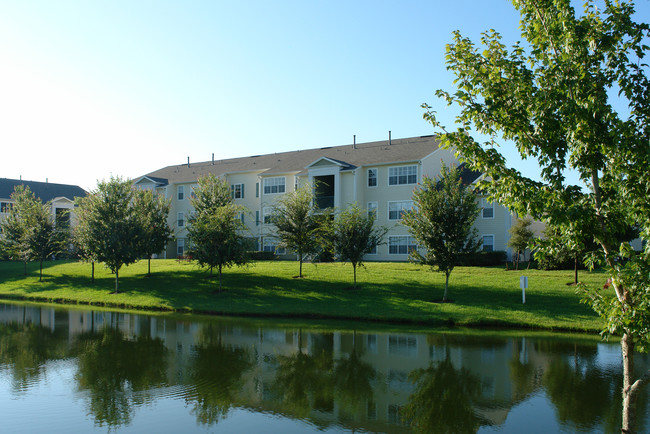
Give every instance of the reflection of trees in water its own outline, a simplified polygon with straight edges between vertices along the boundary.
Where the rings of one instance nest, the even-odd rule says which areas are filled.
[[[271,389],[285,408],[298,417],[307,417],[313,408],[317,409],[330,410],[333,400],[333,385],[331,380],[332,360],[332,352],[324,345],[318,345],[319,339],[314,340],[316,344],[310,354],[303,352],[302,337],[302,332],[298,331],[298,352],[291,355],[277,355],[277,368]]]
[[[123,333],[117,329],[107,328],[102,332],[88,332],[77,336],[78,370],[76,377],[79,390],[90,392],[90,412],[94,415],[96,423],[101,426],[106,423],[109,427],[117,427],[131,422],[133,405],[142,404],[149,399],[147,394],[135,393],[148,391],[165,382],[167,367],[167,352],[162,340],[157,338],[153,339],[148,336],[140,336],[132,340],[127,339]]]
[[[337,360],[332,374],[336,399],[342,409],[345,409],[345,413],[353,414],[360,414],[363,410],[367,411],[366,402],[373,402],[373,382],[377,377],[377,373],[374,367],[370,363],[364,362],[361,358],[362,352],[357,350],[356,339],[356,330],[353,334],[352,350],[348,357]]]
[[[69,357],[69,350],[66,330],[59,330],[53,331],[49,328],[31,323],[11,323],[9,324],[0,324],[0,364],[9,366],[12,374],[12,389],[18,392],[27,390],[30,384],[34,384],[43,374],[45,363],[52,360],[59,360]]]
[[[431,362],[429,368],[413,370],[409,375],[409,379],[415,384],[415,390],[409,398],[407,405],[403,409],[402,416],[417,432],[454,433],[475,433],[481,425],[481,421],[476,415],[473,408],[473,401],[480,396],[481,388],[480,379],[465,368],[455,369],[448,354],[444,360],[436,363]]]
[[[192,402],[194,406],[192,410],[199,422],[207,425],[214,424],[225,417],[236,401],[238,393],[243,385],[243,374],[252,367],[248,352],[244,349],[224,344],[222,337],[223,331],[219,325],[209,324],[200,330],[198,343],[192,352],[189,364],[189,377],[191,384],[190,391],[185,398],[187,402]]]

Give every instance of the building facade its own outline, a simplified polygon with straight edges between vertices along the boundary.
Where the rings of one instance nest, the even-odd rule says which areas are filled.
[[[366,261],[407,261],[409,250],[415,247],[415,242],[401,221],[402,213],[413,206],[412,193],[424,176],[435,177],[439,175],[443,163],[449,166],[460,164],[453,152],[442,148],[434,135],[411,138],[329,147],[222,160],[168,166],[135,179],[134,184],[137,188],[154,190],[172,201],[169,223],[176,230],[176,239],[163,254],[169,258],[182,256],[188,247],[186,225],[192,210],[190,199],[200,177],[211,174],[224,178],[230,185],[235,202],[249,210],[241,217],[247,228],[250,236],[256,240],[257,249],[283,255],[291,253],[278,248],[278,243],[270,217],[276,200],[284,194],[290,193],[303,184],[316,182],[316,202],[322,208],[331,206],[341,210],[354,203],[376,215],[376,224],[389,228],[384,244],[377,247],[376,252],[366,256]],[[480,197],[481,211],[475,224],[483,241],[483,250],[506,250],[513,218],[506,208]]]

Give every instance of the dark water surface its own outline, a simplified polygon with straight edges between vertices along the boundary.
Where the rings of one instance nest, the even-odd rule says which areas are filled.
[[[282,327],[261,321],[177,316],[153,316],[104,311],[69,310],[35,305],[0,304],[0,432],[214,432],[225,433],[386,432],[497,433],[618,432],[620,425],[622,373],[620,347],[583,336],[516,335],[518,333],[411,333]],[[645,389],[639,403],[640,432],[648,432],[649,392]],[[649,358],[638,355],[638,370],[650,367]]]

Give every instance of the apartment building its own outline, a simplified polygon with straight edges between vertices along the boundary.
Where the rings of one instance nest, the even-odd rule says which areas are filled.
[[[354,203],[376,214],[376,224],[386,226],[389,230],[384,244],[377,247],[376,251],[366,257],[366,261],[407,261],[410,248],[415,248],[415,242],[401,222],[402,213],[413,206],[412,193],[424,176],[439,176],[442,164],[458,166],[459,162],[452,151],[442,148],[435,136],[417,137],[328,147],[220,160],[181,164],[165,167],[135,179],[134,184],[137,188],[152,189],[173,201],[168,224],[176,229],[176,240],[169,245],[164,255],[169,258],[183,255],[188,246],[186,226],[192,210],[190,199],[200,177],[211,174],[225,178],[230,185],[235,202],[246,207],[248,212],[241,216],[251,237],[256,240],[258,249],[292,257],[291,253],[279,248],[270,219],[275,201],[282,195],[293,191],[301,185],[316,182],[316,201],[321,208],[332,207],[342,209]],[[476,222],[485,250],[507,250],[508,230],[512,224],[511,214],[504,207],[480,198],[482,209]],[[473,182],[479,174],[475,174],[464,182]]]

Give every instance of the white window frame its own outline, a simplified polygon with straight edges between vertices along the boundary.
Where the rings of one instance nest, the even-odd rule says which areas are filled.
[[[262,210],[262,223],[265,225],[270,225],[272,224],[271,220],[271,216],[273,212],[273,208],[271,207],[264,207]]]
[[[181,256],[184,255],[185,251],[185,239],[181,238],[177,239],[177,252],[176,250],[177,256]]]
[[[371,214],[372,213],[375,217],[375,221],[377,220],[378,216],[378,202],[374,201],[373,201],[367,203],[367,214],[369,218]]]
[[[388,201],[388,221],[401,221],[403,213],[406,211],[413,209],[413,200],[408,200],[406,201]],[[391,218],[391,212],[398,212],[398,218]],[[399,204],[399,210],[391,210],[391,206],[395,206],[395,205]]]
[[[185,223],[184,212],[178,212],[177,215],[177,227],[184,227],[185,225]]]
[[[180,200],[184,200],[184,195],[185,197],[184,190],[184,185],[178,185],[177,188],[177,199]]]
[[[236,184],[231,184],[231,194],[233,199],[244,199],[244,184],[242,183],[238,183]]]
[[[495,239],[493,234],[484,234],[482,237],[482,251],[487,252],[495,251],[494,245],[495,247]],[[492,241],[491,245],[490,243],[491,249],[487,250],[486,251],[485,246],[486,246],[485,239],[487,237],[491,237]]]
[[[417,250],[417,245],[414,238],[410,235],[397,235],[393,236],[389,236],[388,245],[388,255],[408,255],[410,252],[410,247]],[[407,252],[399,252],[400,248],[404,246],[406,251]],[[392,247],[396,247],[397,251],[395,252],[391,251]],[[395,241],[397,244],[395,245]],[[404,243],[401,242],[404,241]]]
[[[369,188],[374,188],[378,186],[378,169],[376,168],[370,168],[367,170],[366,185]],[[372,180],[370,179],[374,179],[374,185],[371,185],[370,181]],[[372,173],[374,173],[374,177],[370,177]]]
[[[275,177],[263,178],[263,195],[276,194],[282,194],[286,192],[286,176],[281,176],[279,177]]]
[[[487,200],[487,198],[481,198],[481,218],[484,219],[494,219],[495,214],[495,210],[494,203]],[[487,210],[491,210],[491,216],[485,216],[485,211]]]
[[[418,180],[418,165],[416,164],[414,165],[396,166],[388,168],[388,186],[412,185],[417,184]]]

